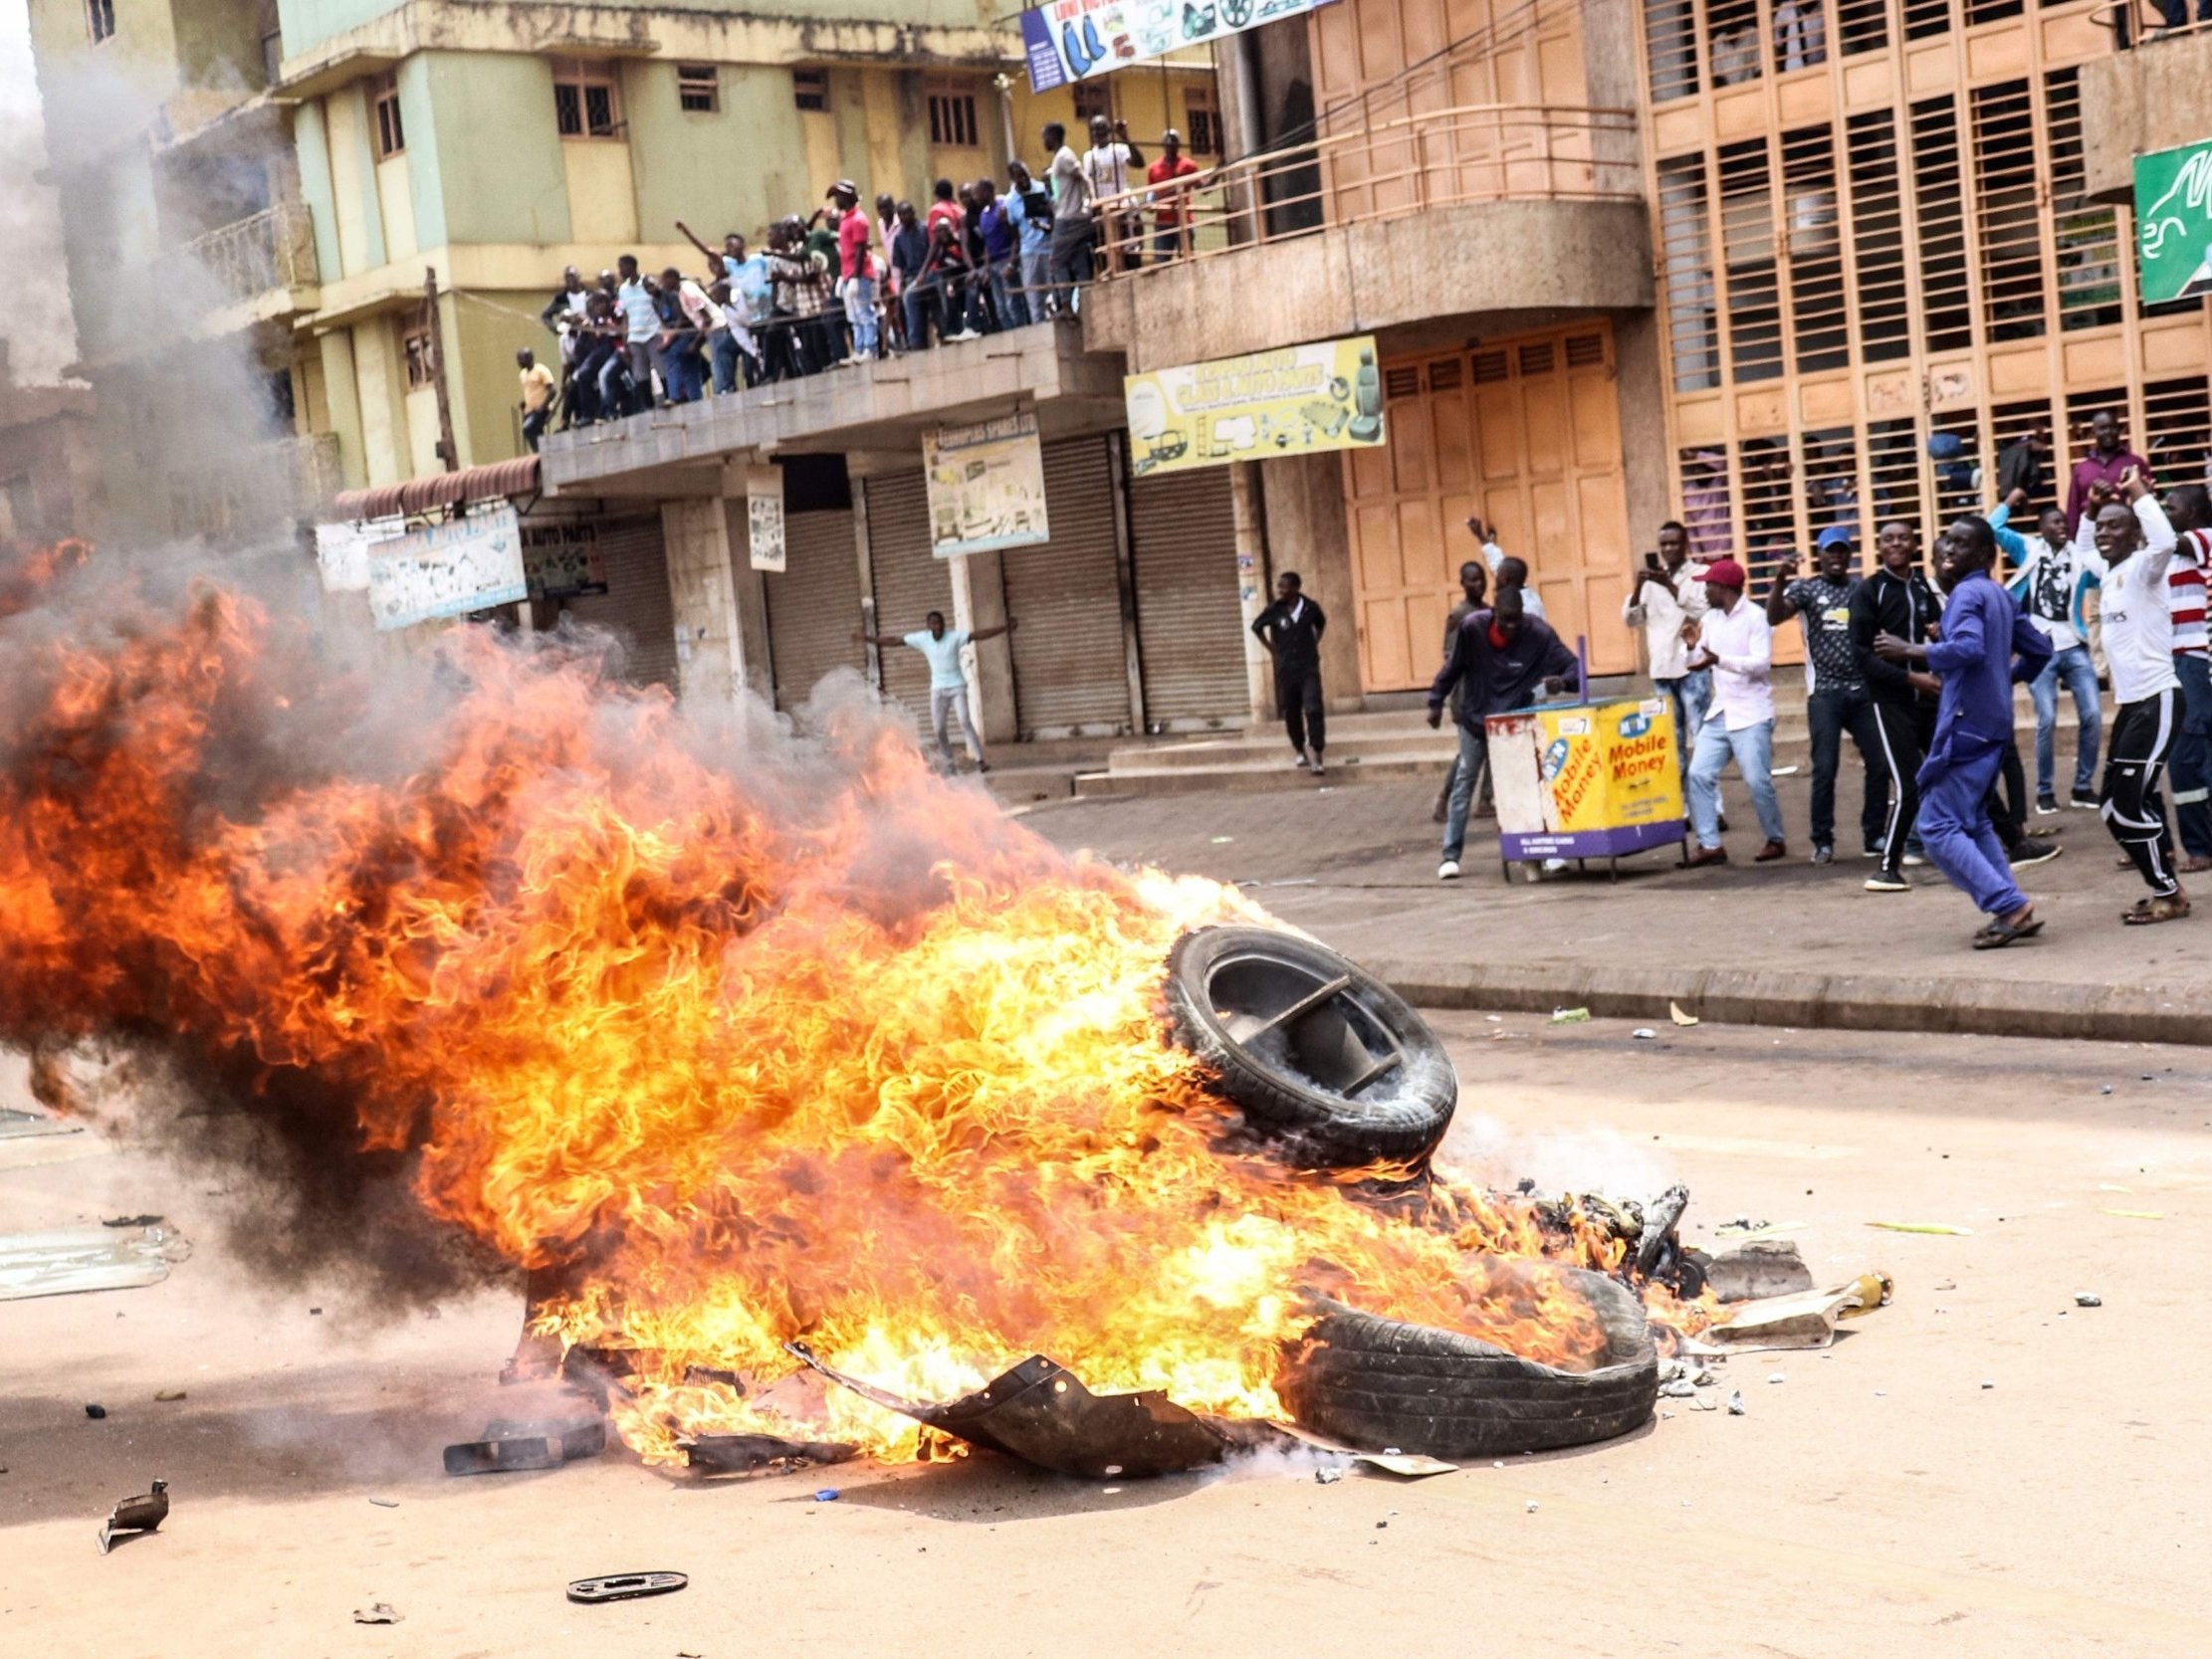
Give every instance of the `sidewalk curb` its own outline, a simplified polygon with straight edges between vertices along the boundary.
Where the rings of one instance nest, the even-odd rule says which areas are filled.
[[[2212,1045],[2212,994],[2163,994],[2139,987],[2095,983],[1980,982],[1923,976],[1895,977],[1725,969],[1648,969],[1568,963],[1472,964],[1375,959],[1363,965],[1418,1007],[1548,1013],[1558,1007],[1585,1007],[1598,1016],[1666,1019],[1670,1000],[1701,1019],[1724,1023],[1796,1027]]]

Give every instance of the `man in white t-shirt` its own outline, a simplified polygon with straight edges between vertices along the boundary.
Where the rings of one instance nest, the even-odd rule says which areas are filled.
[[[961,731],[979,773],[991,770],[971,717],[962,654],[965,646],[1009,633],[1016,624],[1011,618],[1003,624],[973,631],[948,629],[943,613],[934,610],[927,613],[925,630],[899,635],[858,633],[857,638],[883,649],[901,646],[917,649],[929,662],[932,726],[944,772],[957,773],[958,765],[949,740],[949,720],[956,715]]]
[[[1106,211],[1100,221],[1109,270],[1118,272],[1141,262],[1141,215],[1130,192],[1145,185],[1144,159],[1137,145],[1130,141],[1126,121],[1110,121],[1103,114],[1090,119],[1091,146],[1081,161],[1090,199],[1125,198]]]

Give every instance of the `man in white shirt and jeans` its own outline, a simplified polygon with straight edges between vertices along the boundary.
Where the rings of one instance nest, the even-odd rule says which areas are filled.
[[[932,727],[944,771],[954,774],[959,768],[949,740],[949,722],[955,717],[979,774],[991,771],[970,713],[962,653],[965,646],[1006,634],[1016,625],[1014,621],[975,631],[948,629],[943,613],[934,610],[927,613],[925,630],[899,635],[856,634],[857,638],[885,649],[901,645],[918,650],[929,662],[931,673],[930,695]]]
[[[1674,714],[1678,759],[1684,775],[1711,697],[1710,674],[1687,672],[1689,648],[1683,637],[1684,623],[1700,621],[1708,608],[1704,593],[1704,569],[1690,562],[1688,531],[1679,521],[1669,520],[1659,527],[1658,548],[1632,576],[1632,590],[1622,612],[1624,622],[1645,631],[1649,669],[1655,688],[1669,700]]]
[[[1771,627],[1763,607],[1744,602],[1745,572],[1736,560],[1723,557],[1708,565],[1703,578],[1708,609],[1699,624],[1683,623],[1684,640],[1694,636],[1697,648],[1684,664],[1686,672],[1712,671],[1712,704],[1691,755],[1688,782],[1690,816],[1698,848],[1686,861],[1691,868],[1727,863],[1719,829],[1718,782],[1732,755],[1748,787],[1766,840],[1754,862],[1772,862],[1786,857],[1784,826],[1771,776],[1774,712],[1771,690]]]

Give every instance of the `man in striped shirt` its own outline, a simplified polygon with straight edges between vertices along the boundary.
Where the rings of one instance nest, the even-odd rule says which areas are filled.
[[[2180,683],[2183,708],[2169,766],[2182,858],[2178,868],[2186,874],[2212,870],[2212,658],[2208,658],[2206,567],[2212,563],[2212,502],[2204,485],[2192,484],[2173,488],[2164,498],[2165,513],[2178,537],[2175,552],[2168,569],[2168,591],[2175,673]]]

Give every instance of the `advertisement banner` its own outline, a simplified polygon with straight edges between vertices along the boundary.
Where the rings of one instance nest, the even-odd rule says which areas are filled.
[[[1537,708],[1488,718],[1486,724],[1502,859],[1613,857],[1681,841],[1684,810],[1672,708],[1666,699],[1657,697]]]
[[[2133,192],[2141,299],[2145,305],[2198,296],[2212,290],[2212,138],[2183,146],[2133,157]]]
[[[1055,0],[1021,13],[1025,61],[1032,90],[1041,93],[1066,84],[1123,69],[1280,18],[1313,10],[1330,0]]]
[[[555,520],[522,526],[524,567],[532,598],[555,599],[608,593],[598,542],[598,524],[582,520]]]
[[[1041,452],[1034,410],[1026,410],[979,425],[938,429],[923,436],[933,554],[940,558],[1045,542],[1049,537]]]
[[[783,476],[780,467],[769,465],[746,467],[749,562],[751,569],[780,573],[786,569]]]
[[[1125,396],[1135,476],[1321,451],[1379,446],[1386,440],[1382,380],[1372,335],[1283,348],[1125,377]]]
[[[390,631],[434,619],[463,615],[528,597],[518,517],[512,504],[503,503],[463,518],[416,529],[371,548],[367,588],[375,628]]]

